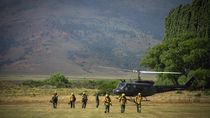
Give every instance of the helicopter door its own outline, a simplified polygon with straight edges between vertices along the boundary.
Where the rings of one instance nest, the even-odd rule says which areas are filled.
[[[128,95],[133,93],[134,91],[135,93],[136,88],[135,90],[136,86],[137,85],[127,84],[126,85],[124,89],[125,91]]]

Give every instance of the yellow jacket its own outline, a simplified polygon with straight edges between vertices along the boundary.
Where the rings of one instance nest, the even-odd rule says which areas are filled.
[[[135,103],[141,105],[142,97],[140,96],[136,96],[135,99]]]
[[[71,95],[70,97],[70,101],[71,101],[75,102],[76,100],[76,99],[75,95]]]
[[[104,105],[112,105],[111,100],[111,98],[109,97],[105,97],[104,100]]]
[[[121,96],[119,99],[119,102],[122,104],[120,105],[125,105],[127,101],[127,98],[125,96]]]

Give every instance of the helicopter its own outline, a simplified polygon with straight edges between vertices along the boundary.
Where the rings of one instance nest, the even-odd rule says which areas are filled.
[[[160,93],[169,91],[178,90],[184,90],[190,87],[195,79],[195,77],[191,77],[184,85],[178,85],[180,84],[173,86],[158,86],[154,85],[154,81],[148,80],[141,80],[141,76],[140,75],[144,73],[147,74],[171,74],[180,75],[183,73],[179,72],[165,72],[147,71],[141,71],[133,70],[133,72],[137,72],[138,74],[138,80],[136,81],[126,82],[125,80],[121,80],[121,81],[115,89],[113,89],[113,93],[116,95],[121,95],[123,93],[127,96],[131,96],[129,97],[135,96],[139,93],[141,93],[142,97],[145,97],[154,95],[156,93]]]

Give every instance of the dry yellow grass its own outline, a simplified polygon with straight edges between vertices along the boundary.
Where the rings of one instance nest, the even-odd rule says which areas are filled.
[[[123,118],[137,118],[141,117],[148,118],[175,118],[179,117],[192,118],[209,118],[210,114],[209,109],[210,111],[210,100],[208,96],[194,97],[194,93],[189,92],[185,91],[181,94],[176,94],[176,91],[164,93],[154,95],[147,98],[151,101],[142,101],[142,114],[136,113],[136,108],[134,103],[128,102],[126,106],[126,112],[123,114],[120,113],[120,105],[117,99],[114,98],[117,96],[111,96],[113,106],[111,106],[111,111],[108,115],[104,113],[104,107],[102,103],[104,96],[100,96],[100,106],[97,110],[95,107],[95,97],[93,94],[95,90],[79,89],[57,89],[59,96],[58,108],[53,110],[49,101],[51,99],[51,95],[53,91],[49,91],[44,89],[39,89],[41,90],[37,91],[41,93],[34,96],[29,94],[25,95],[20,95],[12,96],[14,95],[4,96],[1,95],[0,100],[0,113],[2,118],[43,118],[55,118],[59,117],[66,118],[70,117],[73,118],[118,118],[116,117]],[[81,109],[81,98],[80,91],[86,90],[89,95],[88,99],[87,109]],[[69,102],[69,96],[71,92],[75,92],[77,98],[76,107],[75,109],[70,109],[67,103]],[[186,100],[191,96],[191,102]],[[193,101],[193,99],[199,99],[199,101]],[[45,95],[43,91],[47,91]],[[185,100],[181,101],[178,100]]]
[[[179,94],[175,93],[178,91],[170,91],[172,92],[168,92],[156,94],[152,96],[148,97],[148,100],[149,98],[152,102],[161,103],[210,103],[210,96],[207,96],[203,95],[201,91],[192,91],[194,92],[186,91],[180,91],[183,93]],[[201,94],[201,96],[196,96],[197,94]]]
[[[184,90],[182,94],[176,94],[176,92],[175,91],[171,92],[163,93],[159,94],[156,94],[146,98],[150,100],[148,101],[143,101],[143,105],[150,104],[193,104],[193,103],[200,104],[210,104],[210,96],[202,96],[198,97],[194,96],[196,93],[197,92],[192,93]],[[0,104],[6,104],[4,105],[13,104],[30,104],[39,103],[48,104],[50,99],[53,92],[46,92],[46,94],[38,94],[34,96],[32,95],[23,96],[25,95],[17,96],[1,96],[0,99]],[[61,90],[57,90],[59,97],[59,103],[62,104],[67,104],[69,101],[69,97],[71,92],[74,92],[76,95],[77,100],[77,104],[81,104],[81,98],[82,100],[80,93],[83,91],[79,89],[73,89],[71,90],[66,90],[65,92],[61,92]],[[95,98],[93,90],[89,91],[87,90],[89,89],[83,89],[87,91],[88,97],[88,103],[93,104],[95,103]],[[112,102],[114,104],[118,104],[117,96],[111,96]],[[104,97],[104,96],[100,96],[100,100],[102,104]],[[132,102],[128,102],[128,105],[133,105],[133,103]],[[129,97],[128,97],[128,99],[134,99]]]
[[[72,118],[118,118],[116,117],[123,118],[137,118],[141,117],[148,118],[175,118],[179,117],[190,118],[210,118],[210,96],[206,96],[202,95],[198,97],[194,96],[199,93],[199,91],[195,92],[184,91],[183,90],[181,94],[177,94],[176,91],[169,92],[156,94],[147,98],[151,101],[142,101],[142,113],[140,114],[136,113],[136,108],[134,103],[128,102],[126,106],[126,112],[123,114],[120,113],[120,105],[117,99],[114,98],[118,96],[111,96],[113,106],[111,106],[111,110],[110,114],[104,114],[104,107],[102,103],[104,96],[100,96],[100,105],[99,109],[95,109],[95,97],[94,95],[97,90],[95,89],[83,89],[85,88],[73,89],[64,88],[56,89],[48,89],[34,88],[18,86],[10,85],[12,87],[2,88],[0,92],[0,113],[2,118],[56,118],[60,117],[65,118],[71,117]],[[49,101],[51,96],[56,90],[59,96],[58,108],[53,110]],[[75,93],[77,98],[76,109],[70,109],[67,103],[69,102],[69,96],[71,92]],[[81,96],[80,94],[84,91],[86,91],[88,95],[88,102],[87,109],[81,109]]]
[[[134,104],[130,102],[126,105],[126,112],[123,114],[120,113],[120,107],[119,102],[112,97],[113,101],[113,106],[111,106],[111,111],[108,115],[104,113],[104,107],[102,103],[97,110],[95,107],[94,96],[89,96],[89,100],[86,109],[81,109],[81,105],[80,100],[76,102],[76,108],[74,109],[70,109],[67,103],[65,103],[68,98],[68,96],[63,96],[65,97],[59,99],[58,109],[52,109],[51,104],[47,101],[51,97],[47,96],[41,98],[41,102],[36,101],[32,101],[32,98],[28,99],[30,97],[21,97],[16,101],[24,101],[21,103],[15,103],[14,101],[9,104],[0,104],[0,113],[2,118],[56,118],[60,117],[65,118],[70,118],[68,117],[75,118],[108,118],[106,117],[113,118],[137,118],[141,117],[148,118],[175,118],[179,117],[190,118],[209,118],[210,114],[209,112],[210,108],[210,104],[201,104],[195,103],[185,104],[181,103],[177,104],[171,103],[156,103],[149,101],[143,101],[142,106],[142,113],[140,113],[140,114],[136,112],[136,108]],[[30,103],[26,103],[26,101],[30,101]],[[77,96],[78,99],[82,98],[78,96]],[[35,99],[38,100],[38,98]]]

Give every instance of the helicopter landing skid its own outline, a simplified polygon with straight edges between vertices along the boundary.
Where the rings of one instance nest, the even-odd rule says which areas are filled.
[[[145,98],[145,101],[151,101],[147,99],[147,97],[142,97]]]

